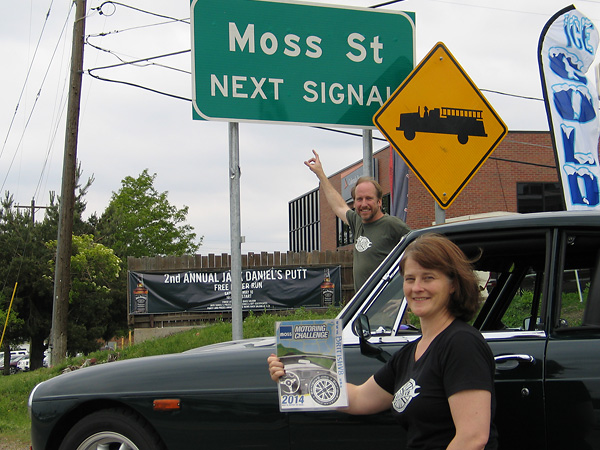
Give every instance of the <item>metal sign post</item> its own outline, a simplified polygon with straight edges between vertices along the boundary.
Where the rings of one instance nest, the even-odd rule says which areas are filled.
[[[232,338],[235,340],[243,338],[242,297],[242,282],[241,275],[242,271],[241,256],[240,181],[240,177],[241,173],[239,165],[239,124],[236,122],[229,122],[229,179],[230,201],[230,227],[231,249],[231,291],[232,313]]]
[[[192,116],[198,120],[220,120],[229,122],[231,257],[231,286],[233,333],[234,340],[242,335],[239,152],[238,122],[248,122],[340,126],[366,129],[363,141],[365,169],[372,176],[372,142],[373,116],[414,66],[415,38],[415,14],[407,12],[311,4],[289,1],[253,0],[191,0],[192,58]]]

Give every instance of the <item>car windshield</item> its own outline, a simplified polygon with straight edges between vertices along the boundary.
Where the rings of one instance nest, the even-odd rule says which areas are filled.
[[[369,305],[365,312],[368,317],[372,335],[391,335],[395,326],[399,314],[405,312],[405,305],[403,287],[403,278],[400,273],[398,264],[390,272],[387,277],[387,281],[381,285],[379,294],[374,297],[374,301]]]
[[[539,319],[542,307],[540,286],[544,275],[547,238],[545,232],[528,233],[518,236],[500,231],[493,234],[450,236],[462,249],[472,262],[477,275],[482,297],[482,307],[480,317],[474,322],[480,330],[523,329],[525,319],[532,318],[539,323],[531,325],[531,330],[540,327]],[[416,333],[420,328],[419,319],[407,310],[403,289],[403,279],[397,263],[382,279],[368,306],[362,311],[368,316],[371,334],[377,336],[386,336]],[[491,308],[502,289],[504,291],[507,303],[495,307],[492,312]],[[515,298],[523,298],[520,304],[522,308],[515,312],[516,307],[508,308],[509,303]],[[507,295],[507,288],[511,291],[511,295]],[[523,296],[523,292],[532,294]]]

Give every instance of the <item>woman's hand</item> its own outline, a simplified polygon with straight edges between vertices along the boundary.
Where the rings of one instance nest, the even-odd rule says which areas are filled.
[[[271,354],[267,359],[268,364],[269,368],[269,373],[272,380],[276,382],[285,374],[284,365],[280,360],[275,354]]]

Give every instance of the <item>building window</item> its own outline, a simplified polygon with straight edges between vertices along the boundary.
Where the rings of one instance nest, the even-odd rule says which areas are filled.
[[[354,243],[354,238],[349,226],[340,219],[341,218],[336,217],[336,229],[337,243],[337,247],[342,247]]]
[[[560,183],[556,182],[552,183],[531,182],[527,183],[517,183],[517,213],[526,213],[550,211],[559,211],[564,210]]]
[[[320,250],[320,224],[319,201],[319,192],[317,188],[303,196],[289,202],[288,206],[289,214],[289,245],[290,251],[297,252],[303,251],[310,252],[314,250]]]
[[[382,198],[382,209],[384,213],[391,214],[391,196],[388,192],[388,194],[384,194]]]

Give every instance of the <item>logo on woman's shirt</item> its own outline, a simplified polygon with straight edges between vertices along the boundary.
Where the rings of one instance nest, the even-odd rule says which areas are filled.
[[[420,394],[415,391],[421,387],[416,384],[415,380],[412,378],[408,381],[395,393],[393,403],[393,407],[398,413],[402,413],[406,408],[412,400],[414,398]]]

